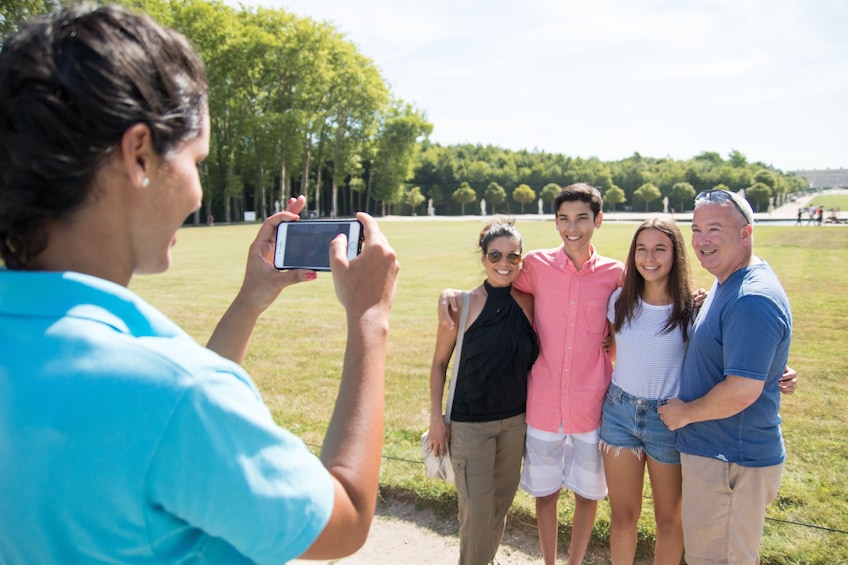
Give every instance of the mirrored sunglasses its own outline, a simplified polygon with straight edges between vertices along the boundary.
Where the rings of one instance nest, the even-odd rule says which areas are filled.
[[[695,198],[695,203],[705,200],[711,202],[720,203],[731,202],[740,213],[741,213],[747,224],[751,224],[751,220],[748,213],[740,206],[729,192],[720,189],[718,190],[709,190],[698,193]]]
[[[497,263],[504,257],[503,253],[497,250],[491,250],[487,252],[486,257],[489,262],[493,264]],[[508,262],[513,265],[518,265],[521,261],[521,253],[514,251],[506,254],[505,256]]]

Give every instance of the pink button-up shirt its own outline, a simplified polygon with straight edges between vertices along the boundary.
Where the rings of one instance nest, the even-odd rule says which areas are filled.
[[[602,343],[608,332],[607,305],[610,295],[620,284],[624,268],[622,262],[599,256],[592,245],[590,258],[579,272],[562,248],[529,252],[524,259],[523,270],[513,284],[515,288],[533,295],[535,326],[540,346],[540,354],[529,375],[526,420],[528,425],[544,431],[557,432],[561,424],[564,433],[585,433],[600,427],[604,397],[610,383],[612,368],[609,357],[604,351]]]

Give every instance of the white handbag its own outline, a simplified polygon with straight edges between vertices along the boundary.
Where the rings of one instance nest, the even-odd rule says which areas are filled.
[[[429,478],[444,480],[448,482],[454,482],[454,474],[450,459],[449,448],[446,444],[446,453],[442,456],[437,456],[430,450],[428,433],[426,430],[421,436],[422,456],[425,469],[425,476]],[[449,387],[449,392],[444,417],[446,425],[450,426],[450,416],[454,395],[460,360],[462,345],[468,314],[470,296],[469,292],[463,292],[461,311],[454,354],[454,360]]]

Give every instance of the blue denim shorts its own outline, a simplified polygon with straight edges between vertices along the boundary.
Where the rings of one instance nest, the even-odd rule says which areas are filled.
[[[643,452],[658,462],[668,464],[680,464],[680,455],[675,446],[675,435],[662,421],[657,411],[658,406],[666,404],[666,399],[656,400],[643,399],[628,394],[612,383],[606,395],[603,409],[600,436],[602,450],[613,449],[628,449],[639,455]]]

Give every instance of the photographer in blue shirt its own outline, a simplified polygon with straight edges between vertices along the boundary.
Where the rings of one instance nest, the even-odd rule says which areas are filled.
[[[337,295],[347,314],[347,345],[339,393],[320,457],[313,455],[299,438],[276,425],[249,375],[240,367],[256,320],[287,285],[316,278],[313,270],[276,271],[272,262],[275,229],[280,222],[297,220],[305,199],[291,199],[286,210],[266,219],[249,250],[244,284],[205,348],[126,287],[134,274],[166,271],[179,226],[200,206],[202,193],[197,167],[210,150],[206,73],[196,53],[182,36],[122,7],[80,7],[63,10],[26,24],[0,51],[0,250],[6,269],[0,269],[0,555],[2,563],[281,563],[299,556],[325,560],[351,554],[364,544],[375,509],[383,435],[384,373],[389,311],[393,300],[398,267],[395,254],[371,217],[360,213],[365,239],[362,255],[348,261],[344,236],[333,240],[329,253]]]

